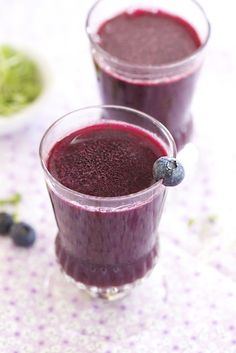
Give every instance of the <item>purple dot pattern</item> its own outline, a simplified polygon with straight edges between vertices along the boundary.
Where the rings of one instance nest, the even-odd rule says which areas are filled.
[[[89,298],[74,285],[66,280],[58,268],[54,253],[54,240],[57,230],[38,156],[38,146],[43,133],[55,119],[78,107],[99,104],[99,99],[94,74],[89,63],[86,38],[79,37],[79,24],[83,29],[85,15],[93,2],[71,0],[69,8],[67,1],[41,0],[39,9],[31,0],[22,0],[20,6],[17,0],[2,1],[0,19],[2,34],[7,34],[9,42],[23,42],[22,46],[35,48],[37,52],[42,53],[52,70],[53,79],[56,83],[47,99],[32,117],[32,123],[13,134],[0,135],[0,198],[7,197],[18,191],[24,196],[18,211],[21,219],[33,225],[39,235],[33,248],[26,250],[15,247],[7,237],[0,237],[0,353],[59,353],[63,352],[74,353],[146,353],[158,351],[168,353],[203,353],[236,352],[236,329],[235,325],[236,309],[236,284],[235,201],[230,202],[229,195],[233,195],[233,186],[225,182],[224,170],[218,167],[218,160],[224,160],[226,165],[230,165],[232,175],[236,175],[236,152],[233,144],[235,129],[228,129],[224,137],[221,126],[217,129],[217,124],[222,123],[222,117],[217,118],[218,108],[214,111],[215,101],[222,102],[222,89],[218,101],[216,88],[208,85],[212,82],[213,72],[208,76],[211,69],[208,63],[198,95],[199,104],[194,106],[194,114],[198,127],[194,142],[195,146],[190,159],[187,150],[179,153],[187,172],[185,182],[169,192],[160,228],[161,255],[158,264],[150,277],[127,297],[117,302],[108,303]],[[234,82],[230,91],[230,79],[234,71],[226,52],[213,52],[209,55],[214,55],[214,66],[232,70],[219,78],[219,82],[227,82],[227,99],[222,106],[224,113],[230,102],[229,93],[235,91]],[[221,4],[214,3],[214,12],[218,5],[221,12]],[[219,146],[219,140],[222,148],[218,148],[216,153],[214,146]],[[5,13],[11,13],[11,22],[8,17]],[[225,28],[220,22],[221,32]],[[223,61],[217,63],[217,57]],[[223,70],[217,70],[219,76]],[[63,34],[61,23],[63,17]]]

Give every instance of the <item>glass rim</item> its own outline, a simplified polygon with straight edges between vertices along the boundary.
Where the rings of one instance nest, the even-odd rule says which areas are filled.
[[[158,188],[163,184],[161,179],[150,186],[135,193],[128,194],[128,195],[109,197],[95,196],[82,193],[71,189],[65,186],[56,179],[49,171],[47,167],[42,154],[44,142],[49,132],[63,120],[68,116],[74,113],[80,112],[93,109],[110,109],[121,110],[132,113],[140,115],[146,119],[152,122],[158,129],[162,131],[167,139],[168,142],[172,149],[171,157],[176,157],[177,152],[176,145],[174,139],[168,129],[159,121],[155,119],[149,115],[143,112],[130,108],[124,106],[112,105],[96,105],[92,106],[88,106],[73,110],[66,114],[65,114],[52,123],[46,130],[43,135],[40,142],[39,149],[39,154],[42,168],[44,172],[49,179],[53,181],[53,185],[57,185],[58,188],[64,191],[68,194],[72,196],[76,196],[80,198],[86,199],[90,201],[104,202],[110,202],[120,200],[127,200],[138,197]],[[143,129],[139,127],[137,128]]]
[[[206,22],[207,28],[207,33],[206,37],[204,41],[199,48],[198,48],[190,55],[185,58],[172,63],[167,64],[155,65],[150,65],[144,64],[142,65],[129,63],[110,54],[99,45],[93,38],[93,34],[90,30],[90,19],[93,12],[96,8],[103,0],[97,0],[92,6],[88,12],[86,20],[85,25],[86,32],[90,42],[94,47],[98,51],[106,58],[110,60],[112,63],[120,65],[127,69],[132,69],[143,70],[143,69],[155,71],[166,70],[178,68],[190,62],[200,55],[204,50],[208,44],[211,32],[211,25],[205,11],[202,7],[197,0],[187,0],[195,4],[199,8]]]

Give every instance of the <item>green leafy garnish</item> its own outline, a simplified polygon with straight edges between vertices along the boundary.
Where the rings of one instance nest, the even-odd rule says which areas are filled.
[[[20,203],[22,198],[20,194],[19,193],[15,193],[15,194],[8,198],[4,199],[0,199],[0,206],[11,205],[16,206]]]
[[[36,64],[24,53],[6,45],[2,45],[0,48],[0,116],[9,116],[14,113],[19,111],[32,102],[38,97],[42,90],[42,81],[40,73]]]

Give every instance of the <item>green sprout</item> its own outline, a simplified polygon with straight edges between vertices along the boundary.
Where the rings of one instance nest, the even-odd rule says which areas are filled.
[[[195,224],[196,220],[193,218],[189,218],[187,222],[187,225],[190,227]]]
[[[11,196],[11,197],[3,199],[0,199],[0,206],[10,205],[15,206],[16,206],[21,202],[22,198],[22,197],[19,192],[18,194],[16,191],[16,193]]]

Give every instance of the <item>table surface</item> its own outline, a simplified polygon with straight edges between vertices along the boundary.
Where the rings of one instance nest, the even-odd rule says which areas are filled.
[[[234,137],[236,64],[234,1],[227,0],[223,4],[210,0],[202,0],[202,4],[207,12],[212,25],[212,34],[207,57],[197,89],[192,108],[196,126],[194,141],[180,155],[186,166],[187,176],[183,184],[169,192],[160,229],[161,252],[159,264],[149,279],[128,297],[114,303],[107,303],[90,299],[65,280],[59,272],[54,255],[54,240],[56,228],[38,157],[38,146],[43,132],[56,118],[76,108],[99,103],[94,72],[89,52],[89,47],[84,28],[85,16],[93,1],[59,0],[42,0],[35,2],[28,0],[0,0],[1,9],[0,20],[0,41],[24,46],[38,52],[48,65],[52,80],[51,90],[47,100],[33,118],[34,123],[15,134],[0,137],[0,197],[8,196],[15,192],[21,192],[23,199],[19,207],[20,217],[34,226],[37,231],[38,237],[36,245],[30,250],[17,249],[8,238],[1,237],[0,245],[0,353],[76,353],[147,353],[154,352],[209,353],[236,353],[236,248],[235,203],[236,150]]]

